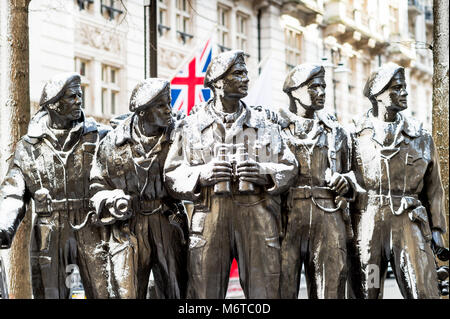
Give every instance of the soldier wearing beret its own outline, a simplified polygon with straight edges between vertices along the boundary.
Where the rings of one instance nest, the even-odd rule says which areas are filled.
[[[345,176],[350,170],[350,155],[347,134],[334,117],[320,110],[324,107],[326,85],[324,79],[325,71],[323,66],[312,64],[302,64],[295,67],[288,75],[284,84],[283,91],[289,96],[290,102],[289,108],[280,108],[279,113],[286,123],[282,134],[291,150],[295,155],[299,165],[299,170],[294,182],[287,194],[284,213],[286,232],[282,245],[281,297],[286,298],[297,298],[299,292],[300,274],[303,262],[304,264],[309,298],[344,298],[347,272],[347,261],[346,246],[350,236],[351,225],[345,205],[353,194],[351,185]]]
[[[352,207],[352,213],[355,235],[353,247],[356,251],[353,259],[350,279],[353,292],[352,296],[358,298],[382,298],[384,281],[388,264],[390,262],[402,295],[406,298],[439,298],[437,275],[431,245],[436,249],[444,247],[442,236],[446,229],[444,198],[443,188],[441,182],[438,157],[432,136],[421,124],[401,113],[407,106],[407,94],[404,68],[394,63],[387,63],[374,72],[368,80],[364,89],[364,95],[372,102],[372,107],[356,124],[352,134],[353,146],[353,166],[358,184],[367,190],[367,194],[358,194],[357,199]]]
[[[10,247],[15,233],[26,211],[26,207],[33,200],[37,219],[34,228],[34,242],[36,247],[31,252],[33,275],[32,285],[34,298],[68,298],[70,285],[67,284],[69,265],[78,265],[87,298],[97,298],[106,295],[107,287],[101,268],[103,256],[94,254],[101,237],[99,229],[93,226],[86,227],[75,234],[71,225],[81,224],[89,218],[89,175],[93,157],[97,143],[106,133],[108,129],[98,124],[91,118],[85,117],[82,108],[82,96],[80,75],[73,73],[56,75],[45,84],[40,101],[41,108],[31,119],[27,134],[20,139],[6,176],[0,187],[0,243],[3,249]]]
[[[205,85],[213,90],[214,96],[206,105],[197,108],[195,113],[185,118],[175,132],[165,166],[166,183],[174,197],[195,202],[190,225],[190,242],[188,256],[189,279],[188,284],[188,298],[225,298],[232,259],[237,258],[241,284],[247,298],[279,298],[280,254],[280,234],[281,230],[280,207],[280,193],[286,190],[295,173],[296,165],[294,157],[281,139],[278,125],[268,122],[265,114],[247,106],[240,100],[247,95],[248,80],[243,51],[238,50],[221,53],[211,61],[205,76]]]
[[[107,233],[108,277],[111,298],[146,298],[150,271],[153,270],[158,298],[185,298],[186,275],[187,222],[182,203],[170,197],[164,185],[163,169],[170,143],[170,136],[174,123],[170,103],[170,85],[168,81],[156,78],[149,78],[138,83],[132,93],[129,106],[131,112],[118,121],[117,127],[102,140],[96,153],[91,174],[91,192],[93,205],[96,211],[97,222],[104,225]]]

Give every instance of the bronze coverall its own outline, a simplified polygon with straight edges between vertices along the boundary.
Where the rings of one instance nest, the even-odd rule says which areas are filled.
[[[119,189],[131,197],[131,207],[134,215],[129,219],[116,221],[109,225],[105,225],[108,240],[107,245],[110,293],[110,298],[146,299],[150,271],[153,270],[158,298],[184,298],[187,278],[186,264],[187,244],[182,244],[183,236],[179,229],[170,223],[169,218],[163,213],[169,209],[170,203],[179,202],[168,195],[163,182],[163,167],[170,144],[169,131],[161,136],[149,137],[141,136],[135,121],[136,116],[132,114],[122,122],[102,140],[97,151],[91,174],[91,194],[104,199],[109,197],[112,191]],[[101,208],[97,213],[100,218],[108,218]],[[185,232],[187,233],[187,222]]]
[[[366,189],[367,195],[358,195],[352,210],[352,216],[355,234],[353,246],[355,250],[350,272],[351,296],[358,298],[382,298],[384,281],[388,264],[390,262],[402,295],[406,298],[439,298],[438,284],[433,253],[430,244],[432,227],[444,231],[446,227],[444,212],[444,198],[440,175],[438,158],[432,136],[417,122],[398,113],[400,117],[395,126],[397,133],[392,147],[384,147],[381,139],[375,135],[373,122],[369,115],[364,116],[352,135],[353,145],[353,167],[359,185]],[[404,208],[399,207],[404,203]]]
[[[266,121],[265,114],[248,107],[242,103],[240,111],[226,116],[218,113],[213,109],[214,104],[212,99],[207,104],[185,119],[185,123],[177,129],[165,166],[166,181],[171,193],[181,199],[194,201],[194,210],[190,224],[190,242],[188,256],[189,279],[188,284],[188,298],[225,298],[228,284],[230,268],[233,258],[237,259],[241,285],[247,298],[279,298],[280,254],[280,198],[278,194],[287,188],[295,172],[296,167],[295,158],[281,139],[278,126]],[[258,161],[271,183],[266,187],[255,186],[255,194],[243,194],[239,192],[236,177],[231,182],[231,195],[218,195],[214,193],[214,186],[200,186],[199,181],[200,172],[217,154],[220,147],[225,147],[228,160],[235,165],[238,146],[246,143],[247,140],[249,157]]]
[[[286,218],[286,232],[281,251],[282,257],[281,294],[282,298],[298,299],[300,276],[303,262],[305,265],[305,273],[309,298],[344,298],[347,273],[347,228],[351,227],[349,218],[345,221],[345,211],[326,212],[321,207],[334,211],[336,207],[335,202],[336,193],[327,186],[326,179],[326,169],[330,173],[329,178],[335,172],[343,174],[348,173],[350,168],[350,155],[347,134],[334,118],[324,113],[317,112],[313,121],[314,125],[309,133],[305,133],[302,127],[305,119],[299,117],[292,119],[287,127],[283,129],[282,135],[295,155],[299,165],[299,171],[292,186],[288,192],[284,213]]]
[[[71,129],[62,149],[52,131],[47,125],[48,113],[41,109],[30,122],[27,135],[21,138],[17,145],[16,151],[5,179],[0,189],[0,228],[8,233],[11,241],[25,213],[26,205],[33,199],[37,217],[33,232],[31,255],[33,298],[58,299],[69,297],[69,288],[66,284],[68,265],[75,264],[79,266],[80,274],[87,298],[100,298],[106,296],[107,285],[102,267],[104,255],[95,253],[101,241],[101,229],[92,225],[74,233],[70,225],[80,224],[86,219],[89,209],[89,175],[93,157],[97,143],[106,133],[106,127],[100,126],[91,118],[85,118]]]

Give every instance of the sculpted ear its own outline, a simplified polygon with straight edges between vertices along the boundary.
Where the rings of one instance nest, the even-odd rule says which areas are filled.
[[[223,79],[221,79],[213,83],[213,87],[216,89],[222,89],[223,87]]]

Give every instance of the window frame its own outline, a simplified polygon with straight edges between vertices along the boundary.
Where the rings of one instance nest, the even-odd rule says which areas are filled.
[[[249,34],[249,28],[250,16],[247,14],[241,11],[237,11],[236,14],[236,36],[235,34],[236,42],[236,48],[242,50],[245,52],[249,51],[248,50]],[[243,30],[241,30],[241,25],[242,21],[244,23]],[[243,43],[244,45],[241,44]]]
[[[80,56],[75,56],[74,59],[74,63],[75,73],[76,71],[79,75],[80,73],[81,82],[81,86],[83,93],[83,99],[82,108],[86,110],[91,108],[91,106],[86,103],[86,102],[91,100],[92,92],[92,87],[90,77],[92,76],[91,71],[91,60],[87,58],[84,58]],[[83,75],[80,71],[81,63],[85,63],[85,70]]]
[[[112,116],[119,114],[118,109],[120,97],[120,68],[106,63],[101,63],[101,74],[100,78],[101,82],[101,115],[107,115]],[[116,72],[114,74],[115,79],[114,83],[111,79],[112,77],[112,71]],[[112,98],[114,93],[115,95],[114,103]]]
[[[303,41],[303,32],[288,26],[285,26],[284,32],[285,36],[285,54],[286,64],[288,71],[294,67],[302,62],[303,57],[302,53]],[[297,41],[298,46],[291,46],[292,39],[296,39],[298,35],[298,39]],[[294,58],[290,59],[292,55]],[[294,35],[293,36],[288,35]]]
[[[219,2],[217,5],[217,12],[218,16],[217,17],[218,21],[217,25],[218,41],[218,45],[222,52],[228,50],[230,50],[231,42],[231,8],[224,4]],[[224,35],[226,40],[224,42]],[[222,21],[222,17],[223,19],[225,21]]]

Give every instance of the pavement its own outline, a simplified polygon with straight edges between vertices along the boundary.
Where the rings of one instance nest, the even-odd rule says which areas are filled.
[[[384,295],[383,299],[403,299],[394,277],[386,278],[384,285]],[[238,278],[232,278],[230,280],[227,294],[226,299],[244,299],[244,295],[240,286]],[[300,288],[299,299],[307,299],[307,294],[305,278],[302,273]]]
[[[392,278],[386,278],[384,284],[384,290],[383,299],[403,299],[402,295],[401,294],[396,281],[394,277],[390,277]],[[301,283],[300,288],[299,299],[307,299],[307,295],[306,284],[304,276],[302,275]]]

